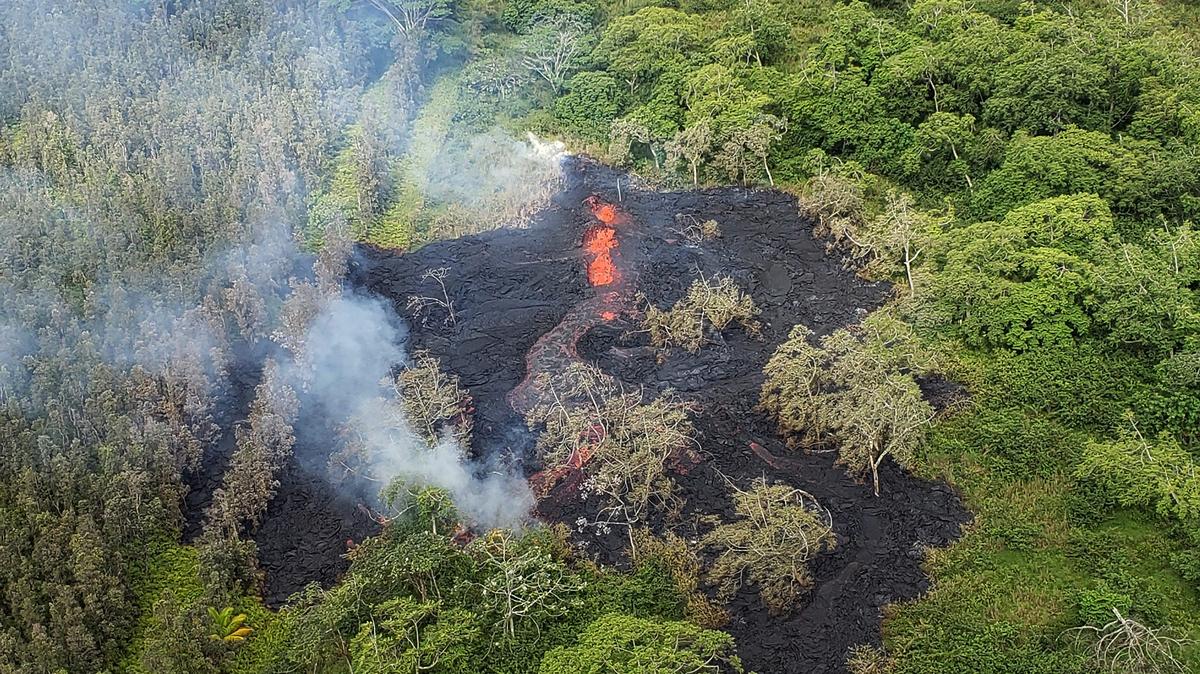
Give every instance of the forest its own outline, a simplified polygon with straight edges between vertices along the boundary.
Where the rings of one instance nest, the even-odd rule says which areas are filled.
[[[0,673],[536,673],[540,674],[782,672],[1046,674],[1200,672],[1200,230],[1200,10],[1188,0],[10,0],[0,4]],[[814,627],[810,638],[757,639],[761,626],[835,615],[826,593],[854,583],[851,564],[906,580]],[[515,271],[536,248],[538,293],[574,292],[555,314],[518,314]],[[330,511],[327,542],[305,541],[284,511],[299,502]],[[810,292],[805,269],[762,258],[812,248],[824,262]],[[903,559],[846,560],[867,534],[889,542]],[[913,532],[863,525],[863,515],[903,510]],[[310,553],[329,561],[281,586],[279,569]],[[735,388],[745,406],[723,427],[716,411]],[[740,426],[734,465],[718,428]],[[529,340],[470,351],[523,329]],[[811,309],[824,284],[837,308]],[[806,486],[818,478],[845,481],[827,493]],[[935,517],[909,511],[942,497]],[[677,274],[649,271],[669,257]]]

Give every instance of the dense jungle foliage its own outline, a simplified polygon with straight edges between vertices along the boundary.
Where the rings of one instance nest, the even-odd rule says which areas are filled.
[[[740,672],[717,598],[749,563],[726,553],[722,578],[708,578],[684,541],[641,536],[630,571],[616,572],[573,557],[556,530],[487,534],[464,546],[452,544],[454,509],[441,491],[394,484],[385,532],[352,548],[350,572],[333,589],[310,588],[277,612],[262,607],[251,537],[295,441],[296,393],[268,361],[230,466],[197,540],[182,543],[184,479],[220,433],[231,365],[267,351],[303,360],[305,328],[336,292],[351,238],[399,250],[525,218],[555,184],[518,139],[528,131],[631,168],[650,183],[675,187],[736,183],[793,190],[833,253],[867,276],[895,281],[896,299],[864,328],[816,341],[799,329],[770,362],[763,403],[787,433],[828,432],[843,443],[841,463],[867,480],[883,459],[957,487],[976,518],[954,546],[925,553],[933,589],[919,600],[888,608],[882,642],[846,654],[853,672],[1200,672],[1200,232],[1200,49],[1195,6],[1181,0],[840,2],[836,0],[11,0],[0,12],[0,672]],[[772,549],[774,565],[755,568],[781,605],[807,587],[804,561]],[[926,369],[966,384],[970,401],[934,419],[916,384]],[[820,529],[819,508],[766,485],[742,485],[809,529]],[[767,537],[788,522],[744,516],[745,526],[717,529],[716,544]]]

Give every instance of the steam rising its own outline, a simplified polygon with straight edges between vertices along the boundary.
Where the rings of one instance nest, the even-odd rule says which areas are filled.
[[[229,402],[220,392],[231,368],[259,368],[269,356],[281,364],[285,378],[305,400],[304,412],[334,425],[352,422],[369,445],[373,472],[381,478],[402,477],[446,488],[466,515],[483,526],[516,524],[528,513],[532,500],[521,477],[491,464],[468,462],[451,438],[430,447],[413,430],[367,413],[393,393],[379,384],[406,361],[406,328],[389,304],[343,290],[324,298],[311,323],[291,334],[305,336],[303,356],[267,339],[280,327],[280,309],[312,264],[292,235],[307,220],[309,204],[326,183],[328,165],[355,125],[376,130],[390,152],[401,153],[414,110],[402,91],[415,74],[398,63],[376,81],[368,59],[376,32],[358,22],[335,23],[315,5],[274,12],[250,2],[236,30],[225,30],[199,6],[147,3],[48,3],[38,0],[0,2],[0,42],[8,46],[6,65],[0,69],[0,146],[14,167],[0,172],[0,405],[37,417],[48,404],[82,407],[91,390],[90,367],[99,365],[188,378],[189,390],[205,392],[217,419],[238,418],[246,410],[218,409]],[[527,214],[560,177],[561,144],[515,141],[499,130],[431,144],[436,150],[423,186],[434,201],[496,213]],[[179,215],[176,229],[155,240],[164,227],[144,214],[142,203],[153,203],[156,213]],[[25,157],[17,136],[34,138],[57,153]],[[65,377],[78,377],[65,388],[74,399],[64,399],[57,390]],[[105,168],[119,169],[129,180],[109,181]]]
[[[481,465],[465,459],[466,452],[449,432],[432,448],[402,414],[403,401],[395,399],[390,387],[380,386],[406,358],[403,344],[408,331],[391,307],[377,298],[344,292],[327,302],[311,324],[305,340],[305,364],[292,363],[287,372],[296,387],[305,390],[308,405],[321,409],[333,420],[347,420],[346,432],[356,437],[365,451],[370,477],[386,484],[395,478],[445,489],[468,521],[485,528],[518,526],[527,518],[534,501],[523,477],[493,465]]]

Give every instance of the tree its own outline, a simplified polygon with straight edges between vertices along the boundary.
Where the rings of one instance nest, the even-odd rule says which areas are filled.
[[[811,330],[798,325],[767,363],[760,405],[778,419],[781,433],[793,441],[799,438],[812,445],[826,438],[837,445],[838,461],[856,475],[870,475],[875,494],[879,496],[879,467],[888,456],[903,467],[912,461],[934,417],[934,410],[925,400],[914,376],[929,370],[933,361],[921,348],[912,329],[899,320],[877,311],[855,329],[842,329],[820,340],[819,345],[810,344]]]
[[[644,401],[642,391],[624,391],[616,381],[591,366],[576,364],[553,376],[544,375],[536,383],[541,393],[539,403],[525,415],[530,429],[541,428],[537,447],[545,465],[551,468],[570,466],[582,469],[587,477],[583,486],[584,492],[598,494],[604,502],[597,525],[604,529],[614,524],[628,527],[631,539],[633,524],[640,521],[651,506],[663,506],[673,501],[673,483],[667,469],[668,461],[684,456],[694,446],[693,429],[688,413],[691,408],[668,390],[652,400]]]
[[[216,674],[219,670],[206,650],[208,640],[205,634],[205,626],[200,618],[201,613],[193,608],[182,606],[173,593],[169,591],[153,606],[154,629],[147,632],[150,636],[144,648],[140,664],[148,671],[161,671],[186,672],[198,674]]]
[[[384,601],[376,607],[369,622],[364,622],[350,642],[349,649],[353,671],[362,674],[386,674],[431,671],[465,674],[477,671],[477,659],[482,655],[474,650],[482,631],[476,615],[465,608],[443,606],[440,602],[422,602],[402,596]]]
[[[871,243],[873,257],[885,273],[890,272],[898,259],[902,265],[910,294],[915,296],[916,290],[913,271],[914,266],[932,245],[933,233],[937,231],[939,223],[917,210],[910,196],[893,190],[888,193],[884,210],[869,226],[871,233],[868,239]],[[868,264],[867,270],[872,272],[872,265]]]
[[[813,585],[808,563],[819,554],[835,548],[836,540],[829,512],[821,507],[811,495],[785,485],[769,484],[765,478],[757,478],[748,491],[735,488],[734,509],[738,517],[734,522],[719,524],[703,537],[702,545],[717,549],[717,558],[707,576],[718,585],[720,596],[728,601],[744,583],[752,582],[758,587],[764,604],[774,613],[782,613],[794,605],[804,591]]]
[[[584,588],[580,579],[572,574],[562,563],[552,558],[548,552],[535,545],[524,544],[507,533],[496,531],[473,542],[470,552],[481,560],[481,579],[477,587],[482,596],[481,608],[488,614],[496,617],[496,627],[509,637],[515,637],[519,628],[530,628],[540,633],[543,624],[565,615],[580,600],[578,596]]]
[[[689,168],[692,179],[693,186],[699,186],[699,168],[713,148],[714,136],[711,124],[706,120],[701,120],[675,133],[672,140],[667,143],[665,147],[667,167],[675,171],[681,161],[686,162]]]
[[[292,424],[299,413],[299,400],[290,386],[285,382],[278,366],[273,361],[264,366],[263,380],[256,389],[256,394],[246,425],[237,429],[237,446],[221,487],[213,493],[213,502],[208,511],[208,524],[229,532],[239,532],[242,526],[257,527],[278,485],[276,475],[290,457],[295,438]]]
[[[569,15],[539,20],[522,39],[522,65],[549,83],[555,94],[560,92],[569,74],[577,67],[580,56],[590,50],[594,43],[592,37],[592,27]]]
[[[786,120],[766,113],[758,116],[745,132],[743,142],[749,152],[758,158],[768,179],[769,184],[773,187],[775,183],[770,170],[768,159],[772,145],[781,139],[786,131]]]
[[[744,43],[743,49],[745,61],[748,65],[751,60],[760,67],[767,63],[771,63],[786,50],[791,33],[791,27],[784,17],[787,15],[785,9],[768,0],[745,0],[735,5],[724,28],[728,40]]]
[[[436,445],[443,429],[451,429],[455,437],[464,448],[468,446],[473,425],[471,414],[470,395],[461,387],[458,375],[442,373],[440,361],[427,352],[419,351],[414,356],[412,364],[402,370],[393,381],[393,389],[398,399],[402,400],[405,414],[430,446]]]
[[[838,461],[855,474],[870,473],[875,495],[880,495],[879,467],[885,458],[890,457],[901,466],[907,466],[914,458],[916,448],[921,444],[934,416],[934,410],[924,399],[920,388],[909,374],[891,373],[881,381],[870,379],[878,373],[869,371],[847,373],[850,387],[840,396],[843,416],[830,425],[838,440]]]
[[[690,352],[697,354],[708,340],[707,328],[720,332],[736,321],[748,333],[756,336],[759,332],[760,326],[756,318],[760,311],[750,296],[742,291],[730,277],[723,276],[710,279],[700,278],[693,282],[688,291],[668,312],[651,305],[646,308],[643,322],[650,335],[652,343],[663,348],[673,345],[681,346]]]
[[[1192,265],[1179,263],[1195,255],[1200,243],[1190,227],[1186,226],[1159,234],[1143,245],[1115,241],[1099,247],[1094,279],[1097,296],[1097,306],[1093,315],[1094,326],[1113,346],[1162,358],[1186,348],[1190,336],[1200,332],[1200,300],[1190,288],[1196,281],[1196,272],[1190,270]]]
[[[1110,442],[1091,442],[1085,447],[1082,460],[1076,470],[1076,475],[1096,486],[1105,494],[1126,506],[1152,508],[1161,516],[1175,518],[1192,526],[1200,524],[1200,465],[1173,437],[1164,434],[1153,440],[1144,437],[1131,415],[1127,415],[1127,426],[1121,430],[1118,439]]]
[[[594,672],[611,672],[615,674],[718,674],[729,671],[740,673],[744,671],[736,654],[732,637],[722,632],[703,629],[690,623],[650,620],[617,614],[607,614],[595,620],[580,634],[576,646],[556,647],[545,655],[538,670],[540,674],[588,674]]]
[[[401,35],[407,38],[418,37],[430,22],[443,19],[449,15],[452,4],[452,0],[366,0],[370,4],[385,14]]]
[[[1008,212],[1003,221],[978,223],[954,230],[941,239],[936,254],[939,262],[924,303],[931,319],[972,346],[1006,348],[1023,351],[1054,345],[1069,345],[1090,333],[1095,300],[1095,262],[1104,240],[1114,232],[1114,223],[1107,204],[1095,195],[1083,194],[1046,199]]]
[[[590,138],[597,139],[607,137],[613,119],[617,117],[626,101],[626,95],[618,80],[606,72],[584,71],[574,75],[566,83],[567,93],[555,101],[554,110],[556,116]]]

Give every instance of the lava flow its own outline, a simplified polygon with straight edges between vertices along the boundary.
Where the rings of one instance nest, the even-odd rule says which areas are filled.
[[[600,224],[590,227],[584,234],[583,247],[592,257],[587,266],[587,277],[590,285],[594,287],[610,285],[617,280],[618,272],[613,260],[612,252],[618,245],[615,228],[609,225]]]
[[[599,292],[573,306],[555,327],[541,336],[526,355],[526,378],[508,394],[509,403],[517,413],[525,414],[537,404],[541,393],[536,381],[541,374],[551,374],[565,370],[570,364],[581,361],[576,349],[577,343],[589,330],[603,322],[615,320],[625,308],[627,301],[620,264],[618,226],[629,224],[630,219],[616,206],[593,195],[584,202],[596,220],[584,232],[581,243],[585,258],[588,283]]]

